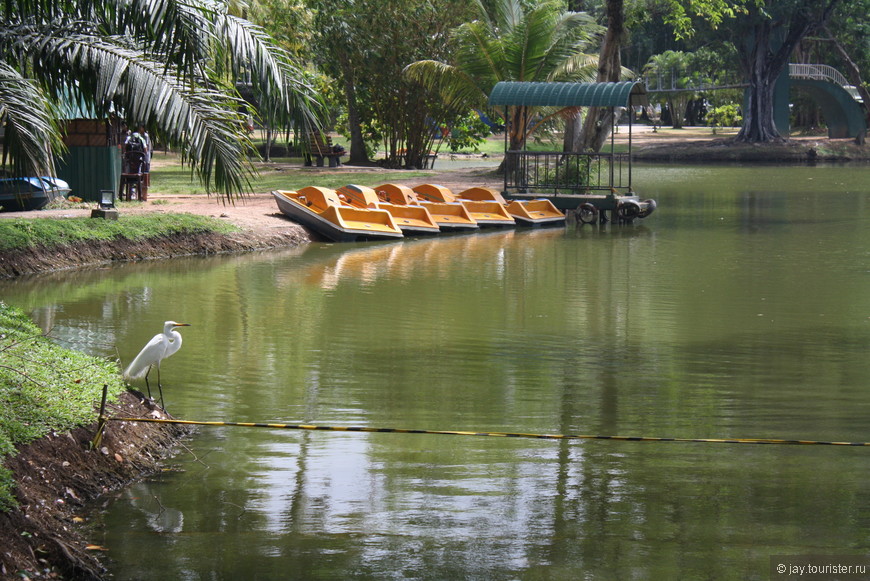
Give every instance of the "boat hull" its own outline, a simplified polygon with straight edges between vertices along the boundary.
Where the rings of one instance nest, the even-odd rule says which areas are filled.
[[[518,224],[535,227],[554,226],[564,225],[566,218],[565,214],[553,205],[549,200],[543,199],[538,200],[518,201],[511,201],[506,207],[507,211],[513,216]]]
[[[376,207],[387,211],[392,215],[396,224],[405,235],[427,235],[440,233],[441,229],[427,209],[421,206],[403,206],[385,203],[378,203]]]
[[[406,235],[412,235],[435,234],[440,232],[440,228],[426,209],[419,205],[403,205],[382,201],[376,191],[370,187],[350,184],[336,190],[336,193],[343,202],[353,207],[368,209],[377,209],[384,210],[390,213],[399,229]]]
[[[514,217],[510,215],[505,207],[497,202],[482,201],[460,200],[481,228],[488,227],[511,227],[517,225]]]
[[[441,231],[448,232],[470,231],[479,229],[479,225],[463,205],[456,203],[447,203],[425,202],[420,201],[420,206],[426,208]]]
[[[429,202],[450,203],[458,203],[464,206],[470,215],[481,228],[490,227],[509,227],[517,225],[514,218],[507,212],[503,205],[496,201],[486,200],[474,200],[462,199],[456,196],[446,187],[434,184],[423,184],[412,189],[418,196]]]
[[[381,210],[374,210],[345,207],[331,203],[324,206],[310,205],[306,204],[305,188],[297,192],[276,191],[272,192],[280,211],[287,216],[330,240],[337,242],[347,242],[369,240],[382,240],[401,239],[403,235],[400,229],[396,226],[388,212]],[[315,190],[320,188],[310,188]]]
[[[541,226],[560,225],[565,223],[565,214],[561,211],[547,199],[519,200],[506,201],[501,193],[491,188],[475,187],[464,191],[459,194],[459,198],[480,201],[486,201],[497,202],[503,205],[508,213],[513,217],[518,225],[527,226]]]
[[[372,188],[388,202],[396,205],[419,206],[426,208],[434,221],[442,232],[459,232],[477,230],[479,226],[465,207],[457,203],[449,203],[438,201],[421,200],[415,191],[406,186],[388,183]]]
[[[41,177],[0,179],[0,211],[10,212],[40,210],[52,201],[66,196],[71,191],[66,182],[52,177],[45,176]]]

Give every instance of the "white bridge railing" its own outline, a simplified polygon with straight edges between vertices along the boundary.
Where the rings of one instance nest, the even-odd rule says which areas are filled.
[[[680,92],[712,90],[730,88],[742,88],[747,86],[745,82],[734,78],[726,79],[713,79],[709,76],[696,72],[676,70],[654,70],[646,71],[643,77],[648,93],[665,92]],[[848,81],[842,73],[832,66],[823,64],[797,63],[789,63],[789,74],[790,78],[817,80],[835,83],[849,92],[856,100],[860,100],[857,90]]]
[[[789,63],[789,76],[792,78],[798,78],[831,82],[840,86],[844,89],[858,102],[862,102],[861,95],[855,86],[849,84],[845,76],[832,66],[821,64],[803,64]]]
[[[789,76],[793,78],[800,78],[833,82],[845,88],[850,85],[844,75],[832,66],[821,64],[803,64],[789,63]]]

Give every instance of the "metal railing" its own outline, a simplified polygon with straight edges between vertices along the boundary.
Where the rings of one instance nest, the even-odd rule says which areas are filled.
[[[697,71],[676,69],[662,70],[654,69],[645,72],[642,78],[648,93],[687,92],[698,92],[709,90],[740,88],[748,86],[745,80],[738,76],[736,72],[729,74],[717,74],[715,78]],[[789,63],[789,77],[795,78],[828,81],[839,85],[848,90],[853,88],[843,74],[833,66],[823,64],[801,63]]]
[[[832,82],[844,87],[848,86],[849,84],[845,76],[832,66],[821,64],[804,64],[789,63],[789,76],[793,78],[800,78],[816,80],[822,80]]]
[[[505,160],[505,191],[509,193],[578,194],[600,191],[610,192],[616,190],[631,191],[631,162],[629,153],[577,153],[518,151],[506,151]]]
[[[655,69],[645,72],[642,78],[648,93],[693,92],[733,88],[742,88],[748,86],[737,72],[730,74],[719,74],[715,77],[696,71],[689,71],[672,69],[666,70]]]

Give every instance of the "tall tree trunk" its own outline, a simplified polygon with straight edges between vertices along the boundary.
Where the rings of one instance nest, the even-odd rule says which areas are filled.
[[[581,150],[580,140],[583,121],[582,112],[579,110],[566,118],[566,122],[565,131],[563,137],[563,152],[575,152]]]
[[[348,115],[348,124],[351,137],[350,144],[350,152],[348,162],[350,164],[364,165],[369,163],[368,155],[362,131],[360,117],[357,106],[356,91],[354,80],[353,68],[346,54],[342,51],[336,51],[342,69],[345,82],[345,96],[347,101]]]
[[[774,116],[774,91],[776,79],[787,64],[788,58],[796,44],[788,46],[784,43],[775,54],[771,48],[772,27],[770,21],[766,20],[756,27],[754,38],[751,48],[741,55],[741,62],[748,75],[748,88],[745,106],[743,113],[744,122],[736,140],[750,143],[779,141],[783,140],[775,125]]]
[[[614,82],[619,80],[621,71],[620,45],[624,34],[624,0],[607,0],[606,12],[607,16],[607,31],[604,38],[599,58],[597,82]],[[580,138],[577,142],[577,147],[571,150],[577,152],[588,151],[599,151],[611,132],[613,116],[613,108],[592,107],[588,110]]]
[[[526,141],[528,134],[529,115],[527,106],[513,106],[507,111],[505,132],[506,131],[508,135],[508,151],[519,151],[525,149]],[[516,170],[515,164],[517,158],[510,156],[505,156],[498,168],[497,173],[512,172]]]
[[[811,15],[808,7],[803,10],[796,10],[788,22],[784,40],[775,50],[773,46],[774,25],[770,19],[765,18],[755,27],[753,42],[743,46],[740,52],[740,62],[748,78],[748,86],[746,107],[743,113],[744,123],[735,141],[755,143],[778,141],[784,139],[777,130],[774,120],[774,92],[776,80],[787,65],[790,55],[806,35],[824,26],[838,0],[827,0],[826,4],[817,15]]]

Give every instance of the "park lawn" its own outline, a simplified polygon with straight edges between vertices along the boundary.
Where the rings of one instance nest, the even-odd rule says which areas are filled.
[[[423,178],[433,175],[431,171],[419,171],[399,170],[388,172],[373,172],[364,168],[357,170],[350,166],[345,166],[338,170],[323,169],[314,171],[302,169],[302,160],[294,158],[278,158],[268,163],[255,162],[259,174],[252,177],[250,193],[267,193],[274,190],[294,190],[307,186],[315,185],[335,189],[351,183],[369,186],[396,181]],[[178,195],[206,195],[206,190],[191,173],[189,167],[183,166],[174,154],[164,154],[157,152],[152,165],[150,191],[155,194]]]

